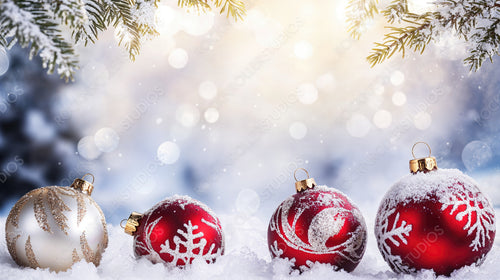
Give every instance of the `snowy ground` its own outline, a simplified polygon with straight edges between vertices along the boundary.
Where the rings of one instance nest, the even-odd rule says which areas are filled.
[[[324,265],[317,265],[311,270],[300,275],[296,273],[290,273],[288,262],[281,260],[271,260],[267,247],[267,222],[254,217],[232,216],[220,216],[226,236],[226,253],[215,264],[195,263],[187,270],[169,269],[160,264],[154,265],[144,259],[137,260],[132,253],[132,238],[124,232],[119,226],[109,224],[110,242],[99,267],[83,262],[75,264],[72,269],[65,272],[56,273],[45,270],[18,267],[9,256],[5,242],[3,229],[0,233],[0,274],[3,279],[83,279],[87,280],[98,279],[199,279],[345,279],[372,279],[376,280],[393,279],[472,279],[476,280],[487,279],[497,279],[500,274],[500,241],[497,239],[484,264],[480,267],[467,267],[453,273],[452,277],[435,277],[431,271],[425,271],[415,275],[399,275],[392,272],[383,260],[377,249],[373,234],[369,235],[368,247],[363,259],[358,267],[352,273],[332,271],[331,267]],[[367,225],[370,232],[373,226],[373,215],[367,215]],[[4,229],[5,217],[0,219],[0,227]]]

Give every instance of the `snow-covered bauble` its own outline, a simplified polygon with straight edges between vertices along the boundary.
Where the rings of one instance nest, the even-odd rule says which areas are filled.
[[[366,244],[366,228],[363,216],[360,211],[345,194],[335,189],[324,186],[317,186],[314,179],[309,177],[305,180],[300,181],[296,180],[296,193],[281,203],[272,216],[268,228],[268,247],[273,258],[282,258],[292,260],[293,268],[303,271],[309,268],[316,262],[330,264],[337,270],[342,269],[348,271],[353,271],[360,261],[364,253]]]
[[[134,236],[134,252],[137,257],[143,256],[155,263],[163,263],[170,266],[184,267],[192,263],[194,259],[201,259],[211,264],[224,253],[224,237],[220,222],[213,212],[204,204],[187,196],[180,196],[176,195],[159,202],[144,214],[133,212],[128,219],[124,227],[126,233]]]
[[[425,142],[429,149],[429,156],[424,158],[410,160],[410,169],[412,173],[404,177],[389,190],[382,201],[377,214],[375,232],[379,249],[386,261],[395,272],[412,273],[422,269],[432,269],[437,275],[449,275],[455,270],[468,265],[480,265],[493,245],[496,230],[495,223],[495,212],[485,195],[479,190],[475,181],[458,170],[454,169],[437,169],[436,159],[431,157],[430,148]]]
[[[49,186],[36,189],[29,192],[16,203],[8,215],[6,223],[6,241],[9,252],[13,259],[18,265],[35,268],[49,268],[54,271],[63,271],[82,259],[97,266],[108,243],[108,237],[105,218],[100,208],[90,195],[93,189],[93,175],[91,183],[82,179],[76,179],[70,187]]]

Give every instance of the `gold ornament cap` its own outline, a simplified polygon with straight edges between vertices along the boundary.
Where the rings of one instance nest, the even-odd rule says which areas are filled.
[[[121,221],[120,226],[124,229],[125,233],[126,233],[133,236],[135,233],[139,224],[139,220],[145,215],[140,213],[134,212],[132,212],[127,220],[124,219],[124,220]],[[126,224],[123,227],[123,222],[124,222],[126,221]]]
[[[412,154],[414,158],[414,159],[410,160],[409,163],[411,173],[416,174],[414,173],[421,172],[427,172],[438,169],[437,164],[436,158],[431,156],[431,149],[429,145],[425,142],[417,142],[413,145],[412,150]],[[429,151],[429,155],[426,157],[417,159],[414,153],[414,149],[417,144],[425,144],[427,147]]]
[[[92,174],[88,173],[81,178],[78,178],[74,180],[74,181],[70,187],[71,187],[89,195],[91,195],[92,192],[94,187],[93,185],[94,181],[94,177]],[[87,176],[89,176],[92,178],[92,182],[90,182],[83,179]]]
[[[296,181],[295,183],[295,187],[298,194],[299,193],[307,189],[314,188],[316,185],[314,178],[310,178],[309,174],[307,170],[303,168],[297,168],[294,173],[294,177]],[[299,181],[296,176],[297,171],[300,171],[298,170],[302,170],[307,174],[307,178],[305,180],[301,180]]]

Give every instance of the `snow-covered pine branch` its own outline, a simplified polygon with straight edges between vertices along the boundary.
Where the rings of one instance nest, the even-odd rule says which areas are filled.
[[[446,0],[430,2],[432,9],[420,14],[415,13],[409,9],[407,0],[395,0],[385,6],[374,0],[350,0],[348,11],[349,30],[354,38],[358,38],[363,27],[369,21],[374,19],[379,10],[388,24],[388,31],[384,36],[382,43],[376,43],[371,54],[366,58],[373,66],[391,57],[394,53],[399,52],[404,57],[407,49],[422,53],[431,41],[437,42],[444,33],[452,34],[468,42],[467,49],[468,56],[464,58],[464,63],[469,66],[471,71],[478,70],[486,59],[492,60],[494,56],[499,54],[500,40],[500,2],[492,0]],[[357,13],[352,11],[356,7],[361,10]]]
[[[55,19],[48,15],[52,12],[47,11],[43,2],[37,1],[24,1],[2,0],[0,3],[0,36],[6,40],[6,46],[10,47],[18,42],[22,47],[26,47],[30,46],[30,59],[35,55],[39,55],[42,60],[43,65],[51,74],[57,67],[57,72],[63,77],[67,79],[71,77],[77,68],[77,58],[71,43],[63,39],[59,26]]]
[[[32,0],[0,0],[0,47],[11,47],[18,42],[23,47],[30,47],[30,59],[34,55],[40,56],[44,67],[51,73],[55,70],[66,80],[72,79],[75,72],[78,68],[78,58],[75,52],[73,44],[82,43],[86,45],[90,42],[95,43],[98,39],[99,34],[111,26],[116,28],[119,44],[124,46],[132,61],[139,53],[142,40],[158,34],[154,22],[154,11],[158,6],[159,0],[44,0],[40,1]],[[232,16],[235,20],[242,17],[245,12],[245,5],[239,0],[214,0],[213,4],[221,9],[221,13],[227,11],[227,17]],[[178,5],[192,7],[204,11],[210,9],[210,5],[204,0],[179,0]],[[71,32],[72,43],[65,40],[61,31],[63,26],[68,27]]]

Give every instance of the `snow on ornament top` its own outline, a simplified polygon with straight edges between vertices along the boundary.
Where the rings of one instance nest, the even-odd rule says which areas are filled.
[[[296,186],[297,194],[291,196],[281,203],[274,213],[270,221],[268,231],[268,244],[271,256],[293,260],[294,268],[302,270],[309,268],[315,262],[331,264],[336,269],[344,269],[350,272],[356,267],[364,253],[366,242],[366,227],[362,216],[359,210],[346,195],[335,189],[324,186],[317,186],[313,178],[308,178],[301,181],[296,180]]]
[[[475,181],[458,170],[454,169],[437,169],[435,158],[431,158],[429,153],[429,157],[410,160],[410,168],[413,174],[409,174],[394,184],[384,197],[378,211],[375,226],[375,233],[381,253],[394,271],[399,272],[411,273],[421,269],[433,269],[437,274],[448,275],[456,269],[473,264],[479,265],[492,247],[496,231],[494,210],[486,196],[479,189]]]
[[[144,256],[154,263],[161,263],[181,267],[191,264],[194,259],[199,258],[211,263],[224,253],[224,235],[219,221],[211,209],[202,203],[187,196],[181,196],[175,195],[158,203],[144,214],[133,212],[128,219],[124,227],[125,232],[134,236],[134,252],[136,256]]]

